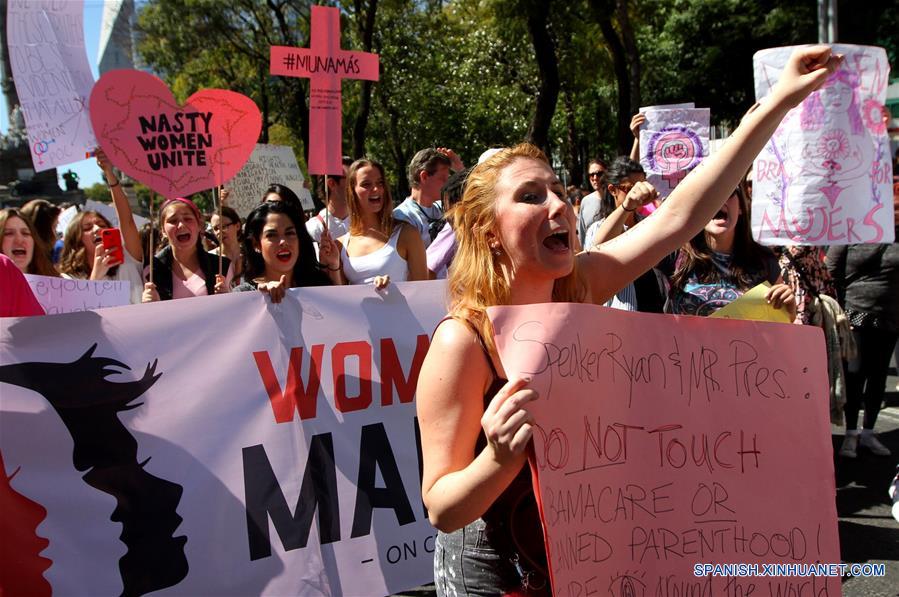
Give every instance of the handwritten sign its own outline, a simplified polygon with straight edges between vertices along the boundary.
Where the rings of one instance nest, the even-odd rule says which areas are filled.
[[[48,315],[79,312],[126,305],[130,304],[130,281],[103,280],[99,281],[85,280],[72,280],[63,278],[26,274],[25,276],[35,296]]]
[[[659,192],[662,198],[667,197],[680,181],[709,154],[709,139],[710,109],[679,107],[649,107],[640,109],[646,119],[640,130],[640,162],[646,172],[647,179]]]
[[[255,102],[243,95],[222,89],[205,89],[190,96],[182,107],[178,105],[165,83],[153,75],[133,70],[112,70],[103,75],[95,86],[91,96],[91,118],[100,144],[114,166],[168,198],[185,196],[223,184],[237,173],[252,153],[261,130],[261,116]]]
[[[764,245],[841,245],[859,243],[888,243],[894,241],[891,152],[883,113],[890,68],[885,49],[876,47],[835,44],[832,51],[846,55],[844,62],[819,90],[814,92],[788,114],[754,163],[754,184],[752,223],[754,238]],[[784,47],[758,51],[754,57],[756,98],[764,98],[775,83],[794,48]]]
[[[788,310],[775,308],[767,302],[766,297],[768,291],[771,287],[770,283],[764,282],[751,289],[732,302],[712,313],[709,317],[735,319],[763,321],[786,323],[791,323]]]
[[[760,575],[764,564],[840,563],[829,416],[825,346],[820,328],[624,312],[587,305],[554,304],[489,309],[502,361],[508,375],[528,374],[541,397],[529,407],[536,421],[531,463],[540,506],[555,595],[840,595],[840,578],[741,576],[736,572],[695,576],[696,564],[757,564]]]
[[[379,55],[360,52],[348,52],[340,48],[340,11],[335,7],[311,6],[311,41],[309,49],[273,46],[270,51],[270,72],[274,75],[310,78],[309,151],[309,173],[314,174],[343,175],[342,154],[342,101],[341,80],[346,79],[358,79],[376,81],[379,77]]]
[[[280,184],[288,187],[299,197],[305,210],[312,210],[314,207],[309,190],[303,186],[304,178],[291,147],[265,144],[257,144],[250,157],[243,167],[227,185],[232,193],[227,203],[238,212],[241,217],[245,217],[261,202],[265,190],[272,184]]]
[[[28,2],[10,0],[7,6],[7,30],[9,54],[13,78],[26,123],[32,160],[36,171],[42,171],[83,160],[85,153],[96,146],[88,109],[89,99],[94,80],[88,62],[84,44],[83,1],[33,0]]]

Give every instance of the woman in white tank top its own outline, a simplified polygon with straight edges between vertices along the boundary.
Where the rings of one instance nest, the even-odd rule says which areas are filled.
[[[350,166],[347,175],[347,200],[350,216],[349,232],[338,240],[341,256],[341,267],[349,284],[361,284],[374,283],[376,287],[383,288],[389,282],[424,280],[428,278],[424,245],[418,232],[409,226],[393,219],[390,193],[386,184],[383,167],[376,162],[366,159],[359,159]]]

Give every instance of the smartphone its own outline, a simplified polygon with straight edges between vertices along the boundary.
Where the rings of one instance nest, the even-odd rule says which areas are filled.
[[[102,244],[104,249],[111,250],[111,254],[116,264],[120,264],[124,262],[124,258],[122,240],[120,230],[116,228],[107,228],[99,231]]]

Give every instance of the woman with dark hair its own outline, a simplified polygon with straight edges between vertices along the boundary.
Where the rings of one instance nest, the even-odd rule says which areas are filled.
[[[243,258],[241,254],[241,232],[242,224],[240,216],[233,208],[226,206],[221,207],[221,218],[218,211],[211,215],[209,221],[212,232],[221,245],[210,251],[214,255],[222,254],[230,260],[234,270],[233,284],[240,284],[243,273]]]
[[[257,290],[270,294],[273,303],[280,302],[288,288],[311,286],[339,285],[344,283],[336,245],[325,230],[322,234],[320,248],[321,263],[316,261],[313,243],[298,212],[285,202],[265,202],[254,209],[247,217],[244,229],[245,282],[236,287],[235,291]]]
[[[115,255],[116,251],[102,247],[100,231],[106,228],[112,228],[112,224],[101,214],[91,211],[80,212],[70,223],[65,233],[59,268],[63,276],[72,279],[129,281],[131,303],[140,303],[144,283],[141,267],[143,259],[143,251],[139,235],[128,200],[105,153],[97,147],[96,159],[104,174],[119,222],[122,244],[122,260]]]
[[[262,199],[263,202],[274,202],[283,201],[289,205],[300,214],[303,215],[304,211],[301,200],[289,187],[279,184],[271,184],[265,192]]]
[[[160,208],[158,224],[168,244],[153,257],[153,280],[144,285],[142,301],[149,302],[228,293],[233,275],[233,268],[229,259],[222,257],[222,270],[225,274],[219,276],[219,258],[205,251],[200,227],[203,220],[197,207],[189,198],[176,198],[165,201]]]
[[[659,194],[651,184],[647,182],[645,172],[639,163],[627,157],[619,156],[606,171],[606,186],[596,221],[591,224],[586,231],[584,249],[590,250],[620,235],[647,217],[640,212],[640,208],[657,200]],[[628,311],[661,312],[664,304],[664,275],[653,268],[617,292],[605,306]],[[663,271],[670,271],[669,257],[656,266]]]
[[[349,284],[362,284],[373,283],[378,288],[383,288],[391,281],[412,281],[428,279],[424,244],[418,230],[393,218],[392,201],[383,168],[379,163],[366,159],[358,159],[349,167],[347,178],[347,202],[350,214],[350,232],[338,240],[343,272]]]
[[[707,316],[735,300],[752,288],[766,281],[772,285],[766,294],[766,300],[775,308],[786,310],[791,320],[796,319],[797,307],[793,291],[783,280],[777,259],[771,250],[756,243],[751,236],[749,204],[742,181],[706,226],[685,245],[678,254],[665,313]]]
[[[32,274],[57,277],[60,275],[53,266],[45,249],[44,244],[31,220],[18,210],[10,208],[0,210],[0,233],[2,233],[2,243],[0,252],[10,258],[23,274]]]
[[[53,248],[57,240],[56,227],[61,210],[59,206],[55,205],[44,199],[35,199],[26,203],[21,209],[21,213],[25,216],[30,219],[38,236],[42,242],[48,258],[52,261],[52,254]]]

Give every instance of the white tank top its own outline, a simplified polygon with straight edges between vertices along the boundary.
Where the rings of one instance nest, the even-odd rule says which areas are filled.
[[[400,282],[408,280],[408,268],[406,260],[397,252],[397,244],[402,225],[396,225],[388,241],[385,245],[369,254],[350,258],[345,248],[341,246],[342,269],[350,284],[367,284],[372,283],[375,277],[381,275],[389,275],[392,282]]]

